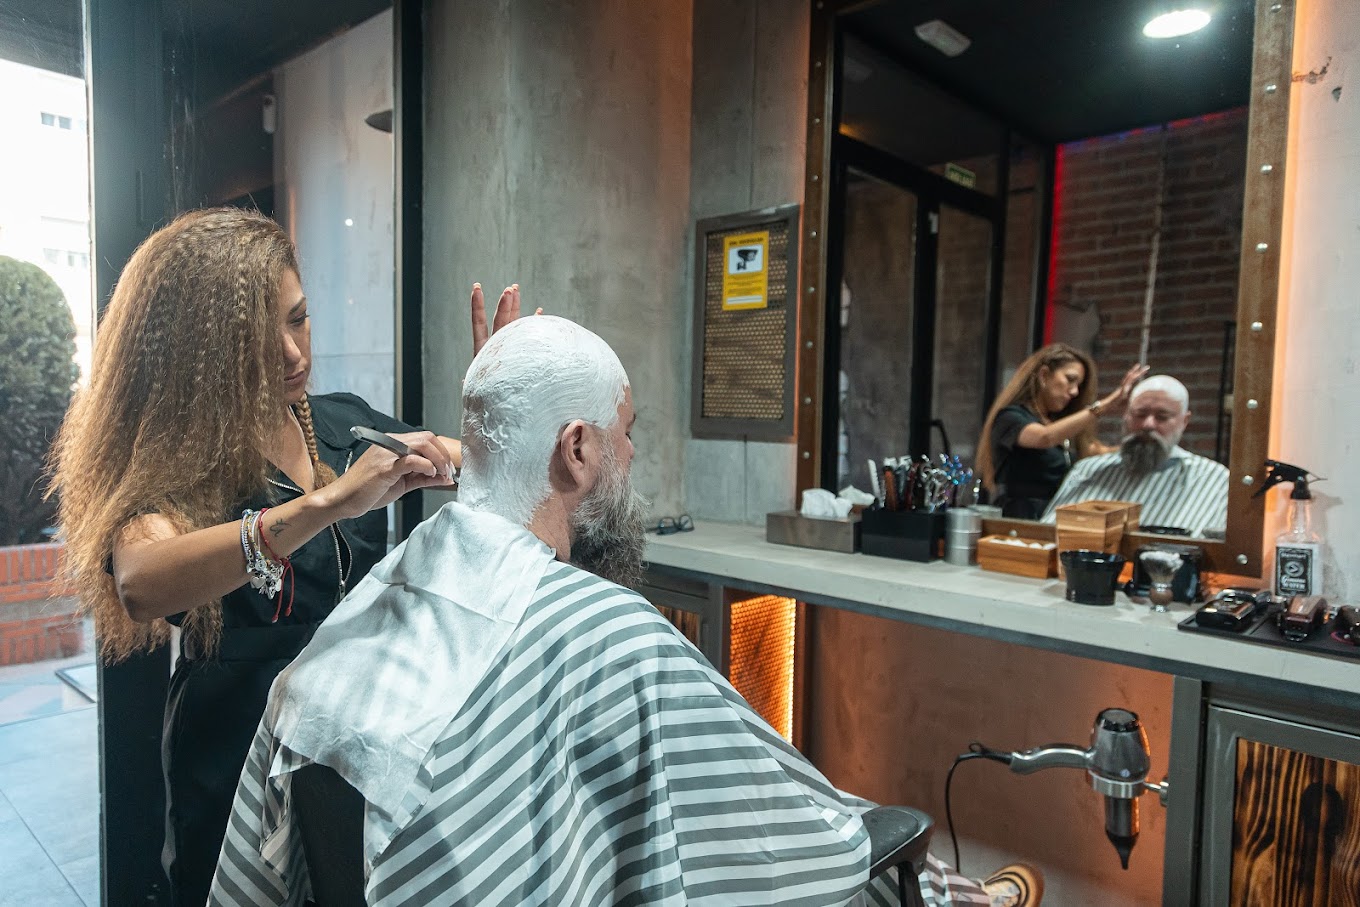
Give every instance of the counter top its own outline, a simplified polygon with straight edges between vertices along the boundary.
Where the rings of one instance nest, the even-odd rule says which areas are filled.
[[[1190,606],[1175,603],[1169,613],[1156,613],[1118,593],[1114,607],[1083,606],[1065,601],[1062,581],[1030,579],[942,562],[916,563],[866,555],[823,551],[768,543],[762,527],[697,521],[693,532],[649,537],[647,556],[652,569],[760,592],[786,594],[799,600],[1179,675],[1279,693],[1291,684],[1306,687],[1318,698],[1360,707],[1360,662],[1179,631],[1175,625],[1191,613]]]

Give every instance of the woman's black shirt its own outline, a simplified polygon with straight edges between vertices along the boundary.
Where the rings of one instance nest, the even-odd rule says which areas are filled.
[[[275,622],[276,601],[247,584],[222,597],[223,630],[278,625],[316,624],[325,618],[339,601],[386,553],[388,531],[386,509],[377,509],[354,519],[341,520],[316,535],[291,554],[293,601],[291,615],[280,610]],[[389,433],[413,432],[410,426],[374,410],[359,397],[344,393],[309,397],[319,457],[338,477],[370,446],[349,433],[352,426],[361,425]],[[245,509],[260,510],[300,497],[302,493],[282,471],[275,469],[265,490],[234,508],[227,519],[239,518]],[[283,604],[289,599],[290,580],[284,579]],[[178,625],[184,615],[167,618]]]
[[[1066,444],[1045,448],[1027,448],[1020,445],[1017,439],[1026,425],[1043,423],[1037,415],[1021,404],[1002,408],[994,420],[991,433],[992,453],[997,487],[995,501],[1003,510],[1003,516],[1020,519],[1039,519],[1070,469],[1072,460]]]

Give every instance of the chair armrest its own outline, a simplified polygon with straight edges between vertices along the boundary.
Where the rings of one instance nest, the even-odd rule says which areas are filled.
[[[871,841],[870,878],[876,877],[891,867],[908,862],[917,874],[923,866],[933,830],[933,820],[929,815],[909,807],[893,806],[881,806],[869,810],[861,816]]]

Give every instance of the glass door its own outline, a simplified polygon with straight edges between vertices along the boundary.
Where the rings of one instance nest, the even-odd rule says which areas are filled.
[[[913,192],[855,169],[847,169],[844,182],[843,243],[838,317],[839,349],[836,394],[838,402],[836,489],[852,484],[868,489],[867,460],[909,454],[917,245],[918,198]]]
[[[984,350],[987,344],[994,230],[990,220],[948,205],[939,206],[937,224],[934,300],[934,351],[929,451],[933,455],[949,452],[971,463],[988,407]]]
[[[838,454],[823,461],[822,486],[838,490],[848,485],[871,489],[867,461],[950,452],[970,463],[988,405],[998,323],[995,266],[999,253],[998,205],[920,168],[843,135],[837,139],[831,215],[828,286],[840,288],[827,298],[827,345],[831,354],[823,390],[832,417],[823,422],[823,447]]]

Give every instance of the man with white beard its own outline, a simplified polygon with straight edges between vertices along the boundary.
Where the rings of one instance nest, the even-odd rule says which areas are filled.
[[[1092,500],[1132,501],[1142,505],[1140,521],[1143,526],[1174,527],[1193,537],[1222,537],[1226,522],[1229,470],[1222,463],[1191,453],[1178,446],[1190,418],[1188,391],[1178,379],[1163,375],[1146,378],[1135,387],[1124,415],[1125,435],[1117,452],[1083,458],[1073,466],[1043,515],[1043,522],[1054,522],[1057,507]]]
[[[497,332],[473,361],[464,384],[461,496],[418,527],[343,601],[276,683],[241,779],[210,899],[212,905],[302,905],[312,891],[291,792],[293,772],[313,762],[330,767],[364,796],[364,891],[369,905],[715,905],[895,903],[895,876],[868,881],[870,842],[860,815],[871,805],[841,793],[779,736],[653,607],[621,584],[640,577],[645,503],[631,488],[633,402],[627,376],[613,351],[594,334],[562,318],[524,318]],[[989,894],[932,859],[918,882],[928,904],[990,904]]]

